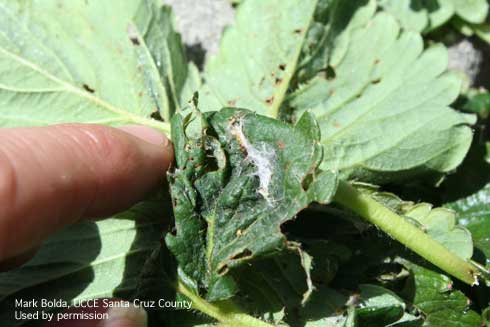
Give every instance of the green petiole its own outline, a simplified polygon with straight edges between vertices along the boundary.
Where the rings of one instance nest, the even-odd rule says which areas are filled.
[[[421,230],[368,195],[359,191],[348,183],[341,181],[334,199],[334,201],[350,209],[388,234],[389,236],[403,244],[422,257],[447,273],[470,285],[478,285],[479,270],[477,267],[454,254],[437,241],[433,239]]]
[[[192,301],[192,308],[214,318],[220,322],[219,326],[242,327],[273,327],[273,326],[259,319],[253,317],[242,312],[230,301],[223,301],[216,303],[210,303],[205,300],[187,288],[182,282],[178,281],[176,287],[177,292],[187,297]]]

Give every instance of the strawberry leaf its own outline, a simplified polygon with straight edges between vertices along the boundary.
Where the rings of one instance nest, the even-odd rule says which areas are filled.
[[[66,122],[101,123],[111,125],[118,125],[134,123],[150,125],[168,132],[168,125],[151,119],[152,114],[159,113],[167,121],[175,109],[186,77],[187,66],[178,35],[173,31],[171,14],[168,8],[150,0],[108,2],[76,0],[62,3],[50,0],[28,4],[18,1],[1,2],[0,7],[0,105],[0,126],[41,125]]]
[[[9,326],[19,326],[27,324],[27,320],[16,320],[14,313],[16,309],[15,300],[19,298],[41,300],[63,300],[70,304],[95,298],[110,297],[129,298],[136,292],[142,266],[154,249],[158,247],[162,229],[161,215],[164,209],[162,196],[158,196],[151,200],[143,202],[129,210],[97,223],[86,221],[66,228],[46,241],[33,259],[19,268],[6,272],[0,273],[0,319]],[[23,308],[24,313],[34,313],[39,310],[40,306],[32,308]],[[44,311],[60,309],[61,308],[45,308]]]
[[[402,30],[394,17],[377,10],[377,1],[349,1],[247,0],[240,4],[235,25],[224,34],[220,52],[207,66],[204,75],[205,83],[201,90],[201,106],[205,111],[226,106],[246,107],[261,114],[296,121],[306,110],[315,115],[319,122],[325,154],[321,169],[339,171],[343,178],[378,183],[400,182],[410,178],[447,173],[455,169],[462,161],[470,146],[472,135],[469,125],[475,122],[474,117],[454,111],[448,106],[458,98],[461,87],[460,77],[447,73],[448,58],[446,48],[439,44],[426,49],[419,33]]]
[[[291,245],[280,231],[280,225],[293,218],[301,210],[313,201],[325,203],[330,200],[336,189],[336,176],[328,172],[319,173],[317,167],[322,158],[322,150],[318,143],[319,131],[314,119],[308,113],[294,126],[244,110],[224,109],[218,112],[203,114],[196,111],[186,115],[177,115],[172,121],[172,138],[175,143],[177,163],[175,170],[169,177],[170,188],[174,206],[176,235],[167,234],[166,240],[168,247],[176,258],[182,271],[198,283],[199,288],[207,290],[206,297],[211,301],[227,299],[237,292],[237,286],[229,271],[253,260],[269,256]]]

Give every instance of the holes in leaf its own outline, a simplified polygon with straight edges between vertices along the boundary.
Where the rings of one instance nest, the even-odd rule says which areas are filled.
[[[228,268],[228,264],[227,266],[226,264],[222,266],[217,270],[217,274],[221,276],[225,275],[228,271],[229,270]]]
[[[159,121],[163,121],[163,118],[162,118],[160,113],[158,109],[156,109],[151,115],[150,117],[154,119]]]
[[[325,70],[325,78],[328,80],[332,80],[336,77],[336,73],[333,67],[332,66],[328,66]]]
[[[206,172],[210,172],[219,170],[219,167],[217,159],[213,156],[208,156],[206,163]]]
[[[248,249],[247,248],[234,255],[229,259],[232,260],[237,260],[244,259],[248,258],[252,256],[252,252]]]
[[[378,266],[370,268],[366,270],[366,274],[370,277],[379,281],[383,283],[394,283],[397,281],[401,281],[405,280],[409,275],[405,267],[401,264],[392,262],[383,263]]]

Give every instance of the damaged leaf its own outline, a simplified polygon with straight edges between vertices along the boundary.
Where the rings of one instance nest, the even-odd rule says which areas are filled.
[[[454,75],[447,73],[447,51],[441,44],[425,49],[422,38],[417,33],[402,31],[393,17],[384,13],[379,13],[372,16],[367,23],[351,31],[349,45],[341,58],[331,67],[335,74],[333,78],[319,75],[306,83],[290,95],[288,103],[292,108],[293,120],[305,111],[313,113],[319,121],[325,153],[322,168],[340,171],[343,177],[367,182],[384,183],[401,181],[411,177],[450,171],[460,164],[469,149],[472,137],[471,129],[467,125],[475,122],[474,117],[462,114],[448,107],[458,97],[460,90],[460,80]]]
[[[200,107],[205,111],[228,106],[246,108],[271,117],[277,117],[279,111],[297,67],[297,62],[318,1],[314,0],[247,0],[237,8],[235,25],[225,31],[221,41],[221,49],[218,55],[210,60],[205,69],[204,78],[206,83],[200,92]]]
[[[109,125],[144,124],[169,132],[169,125],[150,119],[157,111],[166,121],[170,118],[183,83],[186,78],[186,64],[179,38],[173,29],[171,13],[168,8],[152,0],[106,2],[77,0],[65,2],[49,0],[39,2],[3,1],[0,5],[0,94],[0,127],[44,125],[67,122],[96,123]]]
[[[197,111],[184,115],[177,115],[172,121],[172,136],[175,146],[177,163],[175,170],[168,178],[174,206],[176,235],[167,235],[166,242],[185,274],[197,282],[199,287],[206,290],[206,298],[211,301],[221,300],[231,297],[237,290],[236,282],[228,272],[232,269],[252,260],[272,255],[290,245],[280,230],[281,224],[294,218],[297,213],[314,201],[324,203],[329,202],[335,191],[336,185],[335,175],[329,172],[320,173],[317,169],[322,157],[318,128],[312,116],[305,114],[295,126],[258,115],[247,110],[224,109],[203,115]]]
[[[461,79],[455,75],[447,72],[448,62],[447,50],[442,44],[425,48],[420,34],[402,29],[394,17],[381,10],[377,1],[349,1],[247,0],[239,5],[236,25],[226,31],[218,54],[205,69],[201,104],[205,111],[224,106],[245,107],[259,113],[295,122],[307,110],[317,117],[321,131],[321,140],[325,153],[322,169],[339,171],[342,178],[382,184],[405,181],[410,178],[448,173],[460,164],[469,149],[472,137],[470,126],[476,118],[455,111],[449,107],[457,98],[461,89]]]

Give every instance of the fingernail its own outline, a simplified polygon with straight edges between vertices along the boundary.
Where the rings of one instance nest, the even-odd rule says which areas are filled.
[[[110,309],[107,313],[109,318],[103,322],[102,327],[147,327],[147,315],[146,311],[142,308],[136,307],[115,307]]]
[[[157,130],[150,127],[138,125],[128,125],[126,126],[122,126],[118,128],[122,130],[127,133],[137,137],[149,143],[160,146],[167,146],[169,143],[168,138],[164,134]]]

